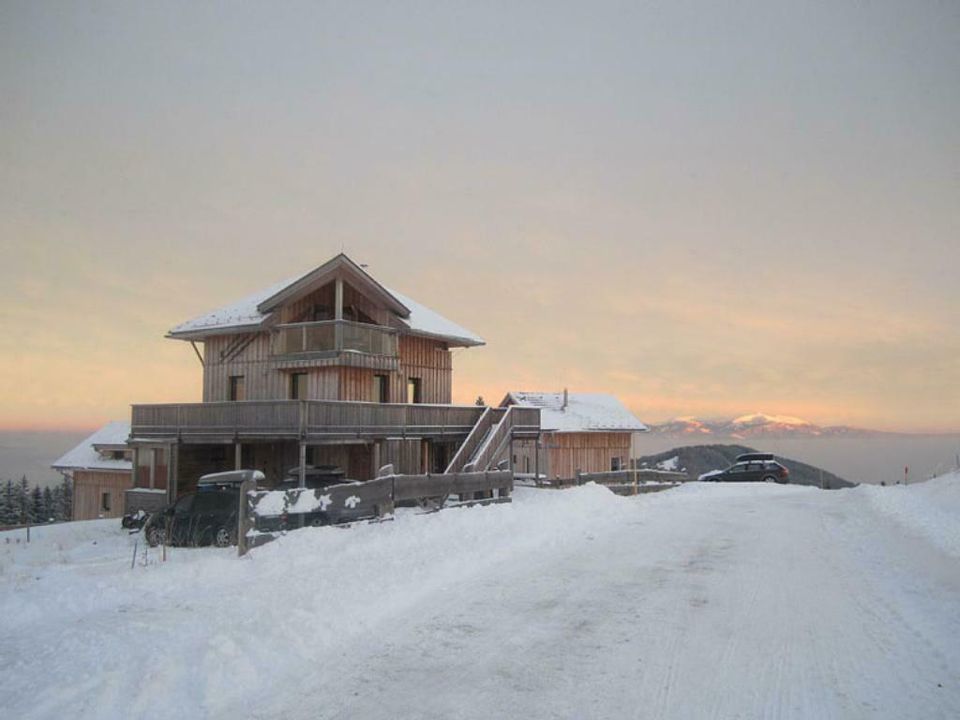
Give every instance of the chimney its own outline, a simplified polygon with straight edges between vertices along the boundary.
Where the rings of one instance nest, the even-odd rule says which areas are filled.
[[[563,402],[562,407],[561,409],[565,411],[568,405],[568,392],[567,388],[564,388],[563,393]]]

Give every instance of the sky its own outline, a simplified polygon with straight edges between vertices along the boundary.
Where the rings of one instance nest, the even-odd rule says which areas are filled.
[[[485,337],[488,344],[455,355],[455,401],[491,400],[515,389],[612,392],[648,423],[686,415],[716,417],[761,411],[799,416],[815,422],[915,431],[960,431],[960,4],[955,2],[305,3],[42,3],[2,1],[0,18],[0,428],[87,428],[128,415],[131,402],[200,401],[200,367],[189,345],[162,337],[173,325],[320,264],[342,249],[381,280]]]

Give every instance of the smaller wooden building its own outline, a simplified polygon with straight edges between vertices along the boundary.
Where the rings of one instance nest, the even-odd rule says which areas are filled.
[[[615,397],[608,394],[586,393],[569,393],[566,389],[562,392],[509,392],[502,401],[501,407],[517,406],[539,408],[541,436],[537,443],[517,443],[514,448],[513,467],[518,474],[536,473],[550,479],[572,479],[579,472],[598,472],[625,469],[629,466],[632,434],[649,430]]]
[[[72,520],[81,520],[121,517],[125,512],[126,492],[133,487],[132,462],[132,449],[126,444],[130,431],[130,423],[122,421],[114,421],[100,428],[52,464],[52,468],[71,479],[73,484],[73,497]]]

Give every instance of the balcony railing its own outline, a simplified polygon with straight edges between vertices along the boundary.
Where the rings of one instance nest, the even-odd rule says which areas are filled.
[[[273,351],[275,355],[289,356],[313,353],[336,353],[348,351],[381,356],[396,357],[398,352],[398,335],[396,330],[381,326],[342,320],[279,324],[274,341]]]
[[[133,405],[131,435],[138,438],[212,439],[221,440],[266,438],[371,439],[389,437],[424,437],[467,436],[485,408],[474,406],[412,404],[398,404],[313,400],[278,400],[176,404]]]

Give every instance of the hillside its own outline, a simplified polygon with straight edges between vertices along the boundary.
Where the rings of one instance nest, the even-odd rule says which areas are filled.
[[[733,464],[737,456],[745,453],[762,452],[746,446],[717,444],[679,447],[658,454],[640,457],[638,461],[641,467],[652,467],[671,470],[675,469],[685,472],[693,478],[712,470],[723,469]],[[827,471],[817,467],[791,459],[778,457],[779,461],[790,470],[790,484],[820,486],[821,472],[826,485],[831,488],[852,487],[856,484]]]

